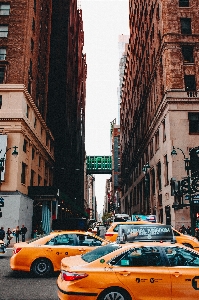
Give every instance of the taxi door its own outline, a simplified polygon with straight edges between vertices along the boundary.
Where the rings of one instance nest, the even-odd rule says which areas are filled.
[[[59,235],[55,237],[54,236],[50,242],[49,240],[49,243],[45,245],[45,253],[46,258],[48,258],[52,261],[54,268],[55,271],[60,269],[60,267],[61,259],[65,257],[70,256],[79,255],[85,253],[85,249],[81,249],[84,247],[79,247],[76,234],[62,234],[64,235]]]
[[[132,298],[146,300],[160,300],[171,299],[171,279],[168,267],[162,262],[161,257],[159,250],[152,247],[143,247],[142,249],[138,248],[131,252],[130,251],[121,257],[121,260],[119,257],[115,263],[114,270],[118,278],[125,288],[130,291]]]
[[[116,274],[119,280],[120,280],[127,290],[130,290],[131,296],[136,299],[149,300],[153,299],[154,300],[163,300],[167,299],[167,300],[171,299],[171,286],[170,275],[167,267],[157,267],[159,268],[153,267],[133,267],[131,268],[122,268],[116,271]]]
[[[170,265],[169,267],[169,271],[171,275],[172,296],[172,300],[176,300],[178,299],[182,300],[193,299],[199,299],[199,253],[195,252],[188,248],[176,247],[172,248],[172,252],[168,253],[168,247],[166,253]]]
[[[172,291],[172,300],[179,300],[195,299],[199,300],[199,268],[190,268],[185,266],[183,267],[176,267],[170,268],[171,279]]]

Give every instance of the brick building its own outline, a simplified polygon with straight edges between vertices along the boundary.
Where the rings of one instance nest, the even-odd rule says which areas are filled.
[[[84,153],[83,130],[79,134],[80,122],[83,129],[84,113],[83,108],[86,71],[82,76],[82,70],[86,70],[85,57],[82,53],[82,36],[83,26],[81,18],[81,13],[77,8],[77,1],[33,0],[29,1],[19,0],[8,1],[2,0],[0,4],[0,146],[0,163],[4,165],[4,169],[1,173],[1,188],[0,195],[4,200],[4,205],[1,209],[2,215],[0,219],[0,225],[6,228],[24,224],[28,229],[29,237],[32,230],[32,219],[33,227],[40,225],[43,220],[44,230],[48,232],[51,228],[52,219],[58,217],[58,190],[65,185],[63,192],[71,190],[67,182],[67,176],[60,174],[65,170],[74,154]],[[55,51],[55,34],[63,38],[62,44],[58,44]],[[75,208],[68,204],[68,210],[70,214],[76,213]],[[17,149],[17,157],[12,156],[13,149]],[[76,62],[69,68],[71,58]],[[83,199],[78,198],[83,209]],[[76,135],[81,135],[74,139],[74,133],[77,129]],[[63,90],[68,92],[64,94],[58,92]],[[67,134],[71,134],[73,138],[69,139]],[[65,204],[67,196],[63,194]],[[54,72],[58,77],[51,76]],[[75,33],[71,32],[73,26]],[[72,92],[68,91],[70,85]],[[59,179],[62,185],[58,185]],[[80,175],[84,176],[83,170]],[[73,114],[71,117],[71,106]],[[56,15],[57,11],[61,15]],[[59,72],[55,69],[59,67]],[[65,151],[60,152],[60,148]],[[73,170],[73,174],[77,171]]]
[[[191,193],[172,191],[170,183],[172,178],[180,182],[184,179],[197,176],[197,166],[194,171],[193,165],[198,166],[196,154],[199,144],[198,136],[199,112],[199,99],[198,95],[199,83],[199,77],[198,66],[199,54],[198,41],[199,21],[198,17],[199,9],[197,0],[134,1],[130,0],[129,5],[130,40],[128,48],[127,59],[123,83],[120,121],[121,129],[121,161],[122,191],[121,200],[122,210],[130,214],[156,214],[158,222],[170,223],[178,229],[182,224],[189,225],[193,222],[197,226],[196,214],[199,209],[196,203],[190,209]],[[185,168],[184,158],[191,159],[188,177]],[[172,149],[176,150],[176,156],[171,155]],[[171,206],[177,204],[176,208]],[[180,209],[179,204],[183,204]]]

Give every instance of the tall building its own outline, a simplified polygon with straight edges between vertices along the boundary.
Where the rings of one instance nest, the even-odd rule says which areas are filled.
[[[77,0],[68,1],[58,0],[52,1],[52,26],[51,41],[50,64],[48,102],[48,106],[47,123],[52,132],[55,139],[55,161],[54,184],[62,193],[62,197],[60,197],[60,203],[64,198],[64,207],[60,207],[60,214],[67,210],[71,207],[73,215],[81,216],[85,214],[84,203],[84,171],[85,149],[85,111],[86,81],[87,73],[86,56],[83,52],[84,38],[82,11],[77,5]]]
[[[120,124],[120,106],[122,94],[122,85],[124,73],[125,66],[126,62],[127,52],[129,40],[129,35],[125,35],[121,34],[123,35],[119,35],[118,41],[119,57],[119,85],[117,90],[118,100],[118,117],[117,124]]]
[[[82,53],[83,45],[83,29],[82,12],[77,7],[77,1],[58,0],[15,0],[7,1],[3,0],[0,4],[0,148],[1,189],[0,194],[4,201],[0,213],[0,225],[6,228],[26,224],[29,236],[32,230],[40,227],[47,232],[51,231],[52,219],[84,214],[84,159],[85,155],[84,142],[84,123],[86,64],[86,56]]]
[[[199,58],[198,37],[199,21],[198,17],[199,9],[198,0],[161,0],[155,1],[151,0],[135,1],[129,0],[129,9],[130,39],[124,76],[121,107],[121,147],[122,187],[121,200],[122,210],[130,214],[156,214],[158,221],[174,225],[177,229],[183,224],[197,226],[197,220],[196,216],[199,209],[197,202],[198,192],[196,187],[192,184],[194,179],[196,186],[199,166],[197,157],[199,126],[199,77],[198,64]],[[169,183],[174,183],[175,188]]]

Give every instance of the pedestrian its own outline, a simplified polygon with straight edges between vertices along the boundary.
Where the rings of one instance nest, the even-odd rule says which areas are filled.
[[[186,230],[187,234],[190,235],[191,235],[191,227],[189,225]]]
[[[182,234],[186,234],[186,227],[183,225],[182,225],[179,230]]]
[[[16,243],[20,242],[19,241],[19,236],[21,233],[19,226],[17,226],[15,230]]]
[[[1,227],[0,230],[0,240],[4,240],[5,236],[5,234],[4,227]]]
[[[11,232],[10,228],[8,228],[6,233],[7,237],[7,247],[9,245],[12,238],[11,233],[12,235],[12,230]]]
[[[22,224],[21,232],[22,238],[22,242],[25,242],[25,236],[27,232],[27,228],[23,225]]]

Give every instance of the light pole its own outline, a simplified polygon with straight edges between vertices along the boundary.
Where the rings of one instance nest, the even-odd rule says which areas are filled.
[[[150,166],[148,162],[146,162],[148,163],[144,165],[142,169],[142,170],[145,175],[145,191],[146,207],[145,205],[146,209],[146,214],[149,214],[150,213],[149,208],[149,203],[148,199],[149,193],[149,176],[148,171],[150,168]]]
[[[177,155],[176,149],[180,150],[182,153],[184,157],[185,167],[186,172],[187,170],[187,177],[180,181],[178,185],[178,189],[179,190],[175,191],[175,196],[178,195],[188,195],[189,203],[190,204],[184,204],[182,199],[182,203],[178,207],[181,208],[189,206],[190,208],[191,229],[191,235],[194,236],[195,234],[195,228],[193,212],[193,197],[192,195],[199,191],[199,178],[197,174],[195,177],[192,176],[192,168],[190,167],[191,157],[191,153],[194,149],[197,156],[198,158],[199,156],[199,147],[194,147],[189,150],[189,154],[190,158],[187,158],[181,148],[175,148],[174,145],[171,154],[173,156]],[[199,170],[198,169],[197,173],[199,172]]]
[[[15,158],[18,154],[17,148],[19,147],[16,146],[12,146],[14,147],[11,147],[7,149],[6,150],[3,156],[3,157],[0,158],[0,185],[2,180],[1,175],[1,174],[4,170],[5,160],[6,154],[9,150],[14,149],[12,153],[12,154]],[[1,148],[0,153],[2,153],[2,149]]]

